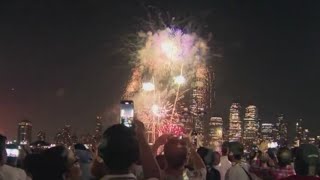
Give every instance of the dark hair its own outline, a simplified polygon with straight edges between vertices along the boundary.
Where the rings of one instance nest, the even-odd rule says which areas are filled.
[[[85,144],[82,144],[78,143],[74,145],[74,149],[77,150],[87,150],[87,148],[83,145]]]
[[[294,164],[295,170],[298,175],[304,176],[311,175],[311,174],[316,175],[318,171],[319,165],[319,152],[317,147],[313,145],[309,144],[303,144],[297,149],[296,154],[296,156]],[[309,172],[312,168],[313,172]]]
[[[27,174],[32,176],[32,179],[35,180],[41,180],[42,177],[46,177],[40,173],[42,173],[42,171],[41,170],[43,166],[43,159],[41,154],[31,154],[27,155],[23,162],[24,168]]]
[[[234,160],[241,160],[244,153],[244,149],[243,145],[239,142],[230,142],[229,144],[230,152],[232,152]]]
[[[3,153],[6,149],[6,142],[7,138],[4,136],[0,134],[0,162],[5,163],[1,161],[3,161],[5,157],[3,157]]]
[[[222,145],[221,150],[222,155],[225,156],[227,155],[229,148],[229,142],[225,141]]]
[[[188,152],[186,144],[184,141],[177,138],[170,138],[164,146],[164,155],[167,162],[168,166],[175,169],[180,168],[185,165],[188,156]]]
[[[62,146],[57,146],[55,147],[54,147],[44,151],[42,155],[43,161],[42,161],[44,168],[44,173],[42,173],[43,177],[42,176],[43,179],[52,180],[62,180],[63,178],[63,174],[67,172],[68,170],[68,150],[66,147]]]
[[[234,159],[237,160],[241,160],[242,159],[242,155],[236,154],[238,155],[233,155]]]
[[[162,171],[165,167],[165,159],[164,155],[157,155],[156,158],[158,164],[161,170],[162,168]]]
[[[139,146],[137,138],[133,130],[132,129],[119,124],[112,126],[105,131],[103,135],[102,143],[99,148],[99,154],[103,159],[108,169],[112,171],[124,171],[128,170],[130,166],[134,163],[138,161],[139,157]]]
[[[281,149],[280,147],[277,153],[277,157],[279,166],[282,167],[289,165],[292,161],[292,154],[289,148],[285,147],[281,147]]]
[[[210,150],[204,147],[199,147],[197,151],[197,152],[202,159],[204,159],[208,153],[209,151]]]

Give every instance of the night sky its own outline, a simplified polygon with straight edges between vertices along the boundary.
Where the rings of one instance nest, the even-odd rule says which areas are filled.
[[[37,1],[11,1],[0,1],[0,131],[10,137],[16,137],[17,122],[25,118],[33,122],[34,134],[40,130],[45,130],[50,137],[67,123],[71,124],[74,131],[80,134],[94,131],[96,115],[103,115],[107,125],[113,118],[112,111],[119,101],[130,72],[125,52],[118,50],[125,47],[122,43],[123,37],[138,30],[139,18],[146,18],[146,11],[144,7],[153,6],[165,12],[169,11],[172,16],[179,16],[183,14],[206,14],[204,27],[205,31],[213,33],[214,41],[223,54],[223,58],[215,62],[216,78],[216,108],[215,113],[220,114],[226,119],[229,106],[234,99],[239,99],[243,107],[250,104],[257,104],[262,121],[275,121],[276,113],[284,113],[290,124],[300,117],[304,119],[306,127],[320,134],[319,127],[320,78],[319,74],[320,44],[320,2],[312,1],[252,1],[226,0],[222,1],[176,0],[131,0],[123,1],[119,0]]]

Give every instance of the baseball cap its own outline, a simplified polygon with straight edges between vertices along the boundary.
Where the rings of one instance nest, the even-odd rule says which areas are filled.
[[[317,147],[311,144],[302,144],[297,150],[296,159],[297,161],[301,161],[306,164],[309,165],[317,165],[319,162],[319,152]]]

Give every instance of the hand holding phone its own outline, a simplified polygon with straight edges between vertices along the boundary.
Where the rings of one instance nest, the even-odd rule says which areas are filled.
[[[19,150],[17,149],[12,149],[6,148],[6,152],[8,157],[18,157],[19,155]]]
[[[132,127],[133,123],[134,115],[134,106],[133,101],[129,100],[124,100],[120,102],[120,123],[126,126],[127,127]]]

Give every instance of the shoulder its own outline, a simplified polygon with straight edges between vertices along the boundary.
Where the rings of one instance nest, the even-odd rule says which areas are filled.
[[[189,171],[191,170],[186,170],[187,175],[190,177],[206,177],[207,171],[205,168],[200,168],[202,169],[195,170]]]
[[[19,168],[14,168],[13,166],[14,169],[13,170],[19,178],[25,180],[23,179],[27,179],[27,175],[26,175],[25,171]]]
[[[191,170],[186,170],[186,174],[189,179],[206,179],[207,174],[207,170],[204,168],[200,168],[202,169],[195,170],[189,171]]]
[[[238,165],[233,165],[232,167],[227,170],[227,174],[234,176],[238,176],[240,174],[244,174],[245,172],[244,173],[244,168],[241,166],[237,164]]]
[[[15,177],[19,180],[22,179],[20,180],[24,179],[23,180],[27,179],[27,176],[24,170],[17,168],[6,165],[5,164],[2,168],[2,170],[6,172],[8,174],[12,174],[9,176]]]

